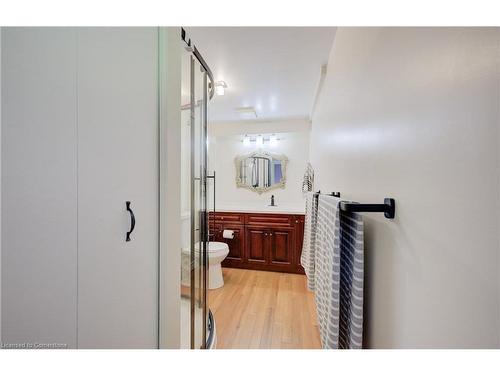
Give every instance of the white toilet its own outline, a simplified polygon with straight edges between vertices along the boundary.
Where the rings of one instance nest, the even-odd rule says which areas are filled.
[[[229,252],[229,248],[227,244],[222,242],[209,242],[208,250],[209,270],[208,277],[209,281],[208,289],[216,289],[222,287],[224,283],[221,266],[221,262],[226,258]],[[182,266],[189,266],[190,248],[184,248],[182,252],[183,259]],[[196,255],[196,259],[199,254],[199,246],[198,243],[195,247]],[[185,285],[190,281],[185,280]],[[188,274],[187,272],[183,272],[183,274]]]
[[[208,250],[209,266],[209,282],[208,289],[216,289],[222,287],[224,283],[221,266],[221,262],[226,258],[229,252],[229,248],[227,244],[222,242],[209,242]]]

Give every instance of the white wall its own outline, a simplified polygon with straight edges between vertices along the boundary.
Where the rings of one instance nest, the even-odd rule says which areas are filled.
[[[323,190],[340,190],[346,199],[368,202],[381,202],[385,196],[396,198],[396,219],[391,221],[378,214],[366,214],[366,297],[365,306],[367,347],[376,348],[490,348],[499,346],[499,100],[499,30],[490,28],[339,28],[331,52],[327,76],[312,123],[311,146],[311,162],[315,168],[317,187]]]
[[[248,122],[225,124],[210,124],[209,131],[209,174],[215,169],[216,173],[216,209],[223,209],[240,208],[247,209],[265,209],[270,203],[271,194],[275,196],[275,201],[279,208],[298,210],[303,210],[302,181],[309,155],[309,146],[310,124],[306,121],[289,120],[291,121],[260,123]],[[264,144],[263,150],[278,154],[285,154],[289,160],[287,167],[287,177],[285,189],[278,188],[261,194],[242,188],[238,188],[235,181],[236,173],[234,160],[236,156],[247,154],[257,150],[254,142],[249,148],[242,144],[242,135],[263,133],[268,134],[275,132],[280,139],[276,147],[270,147],[268,143]],[[210,193],[210,207],[212,207],[212,198]]]

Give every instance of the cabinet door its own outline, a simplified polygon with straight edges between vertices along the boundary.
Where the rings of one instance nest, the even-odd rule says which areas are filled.
[[[158,344],[158,133],[157,28],[79,28],[78,69],[78,280],[78,347],[83,348],[156,348]],[[125,201],[131,201],[131,207],[135,214],[136,224],[129,242],[124,241],[131,224],[131,218],[125,207]]]
[[[223,224],[222,231],[227,230],[232,230],[234,233],[234,239],[229,239],[223,238],[221,232],[221,241],[227,243],[229,248],[229,253],[225,260],[224,264],[230,265],[232,263],[238,263],[243,261],[244,240],[245,234],[243,225],[239,225]]]
[[[246,261],[250,264],[267,264],[268,254],[268,247],[269,229],[258,227],[247,226],[246,231]]]
[[[269,260],[270,264],[280,266],[291,266],[293,263],[293,254],[295,247],[293,232],[295,231],[291,228],[277,228],[269,231]]]
[[[304,273],[304,270],[300,262],[301,255],[302,251],[304,232],[304,216],[297,215],[294,220],[295,226],[295,244],[294,259],[293,261],[296,268],[297,272]]]

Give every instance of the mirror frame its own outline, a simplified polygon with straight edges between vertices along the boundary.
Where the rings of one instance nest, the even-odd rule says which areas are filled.
[[[265,151],[259,150],[248,154],[236,156],[234,160],[235,164],[235,176],[236,184],[237,188],[244,188],[257,193],[261,194],[268,191],[280,188],[284,189],[286,185],[287,173],[286,175],[287,170],[288,158],[283,154],[276,154]],[[281,160],[282,164],[283,177],[280,182],[273,185],[269,187],[261,187],[255,188],[242,183],[239,173],[240,166],[242,161],[248,158],[254,157],[256,156],[267,156],[271,157],[275,159]]]

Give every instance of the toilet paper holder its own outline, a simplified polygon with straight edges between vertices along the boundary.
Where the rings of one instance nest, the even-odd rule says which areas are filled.
[[[235,235],[235,232],[233,230],[225,229],[223,231],[223,238],[230,239],[234,239]]]

